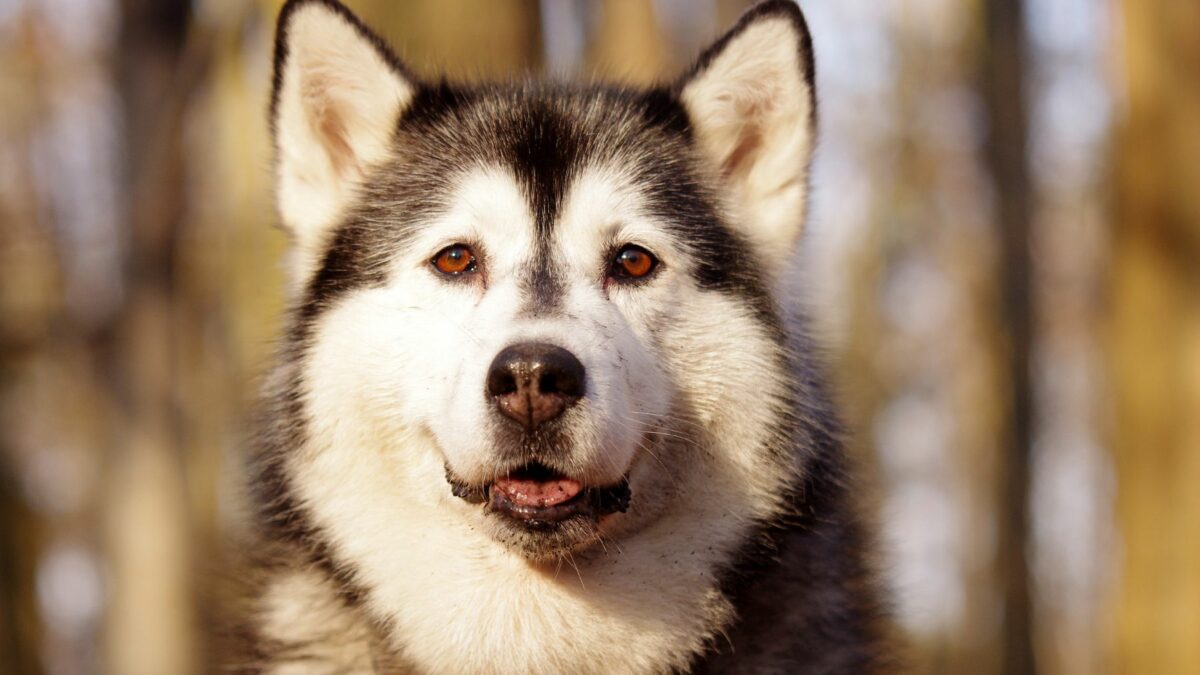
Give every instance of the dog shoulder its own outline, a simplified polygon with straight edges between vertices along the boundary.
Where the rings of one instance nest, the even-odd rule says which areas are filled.
[[[723,589],[733,603],[739,619],[731,631],[719,637],[695,666],[694,673],[897,672],[898,662],[877,575],[871,557],[873,532],[866,526],[840,451],[817,455],[793,498],[793,512],[778,522],[763,527],[725,571]]]
[[[278,675],[319,672],[358,673],[394,672],[381,666],[386,662],[376,628],[363,616],[354,597],[349,597],[331,576],[307,560],[308,556],[286,544],[261,541],[241,548],[244,554],[224,564],[225,590],[219,609],[219,624],[214,647],[232,672],[247,675]]]

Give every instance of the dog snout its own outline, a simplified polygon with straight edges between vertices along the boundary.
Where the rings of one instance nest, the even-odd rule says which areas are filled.
[[[560,416],[564,411],[583,396],[585,389],[585,370],[581,362],[569,351],[555,345],[544,343],[518,343],[505,348],[495,358],[489,367],[486,390],[502,414],[524,427],[527,432],[533,432],[541,425]]]

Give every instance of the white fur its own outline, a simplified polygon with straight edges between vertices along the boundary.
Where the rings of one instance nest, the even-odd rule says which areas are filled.
[[[698,138],[716,169],[723,175],[733,195],[734,216],[777,276],[790,259],[804,221],[807,189],[806,180],[813,147],[811,95],[799,50],[799,37],[793,24],[785,17],[768,17],[754,22],[736,35],[714,59],[685,85],[680,96],[695,126]]]
[[[282,71],[275,123],[277,151],[277,197],[282,219],[296,241],[293,281],[299,283],[313,271],[329,231],[351,200],[367,170],[386,158],[396,120],[413,95],[413,88],[347,20],[322,4],[310,3],[297,8],[286,25],[288,56]]]
[[[734,618],[715,578],[757,520],[776,517],[796,466],[767,451],[786,391],[779,347],[753,311],[731,295],[698,289],[689,258],[648,211],[628,167],[618,163],[582,169],[569,185],[549,246],[566,282],[563,313],[543,317],[525,310],[520,281],[535,248],[533,216],[513,174],[498,166],[467,167],[453,182],[449,209],[416,228],[417,236],[391,255],[387,284],[345,292],[319,317],[300,371],[307,443],[285,459],[289,483],[336,560],[348,565],[368,613],[407,668],[430,673],[647,673],[681,669]],[[444,467],[466,481],[486,481],[501,468],[490,442],[496,415],[483,391],[488,365],[503,347],[523,339],[550,341],[575,353],[587,370],[587,393],[579,403],[569,452],[575,478],[591,485],[609,485],[628,473],[633,496],[630,511],[603,518],[598,541],[584,543],[556,565],[531,561],[496,537],[495,517],[451,495]],[[298,278],[310,275],[331,227],[354,197],[365,173],[387,157],[390,132],[413,91],[351,24],[323,6],[310,3],[293,15],[277,118],[280,210],[299,243]],[[785,18],[767,17],[746,28],[681,91],[702,145],[731,192],[735,219],[774,272],[790,255],[803,221],[805,173],[811,150],[810,103],[794,28]],[[345,637],[314,647],[312,658],[279,668],[276,672],[368,672],[374,652],[366,622],[338,608],[335,588],[318,573],[303,570],[274,580],[262,603],[267,637],[320,640],[326,627]],[[660,258],[659,273],[636,288],[604,283],[613,245],[641,245]],[[474,246],[483,271],[469,282],[449,283],[430,268],[430,257],[453,242]]]
[[[294,651],[268,669],[269,675],[307,675],[328,670],[326,664],[337,663],[347,672],[369,672],[372,665],[368,626],[354,614],[346,612],[331,583],[315,570],[301,569],[273,579],[261,599],[260,615],[263,637],[296,646]]]
[[[502,673],[645,673],[680,668],[732,617],[713,576],[743,540],[750,519],[775,515],[789,471],[761,453],[782,387],[768,356],[776,351],[764,329],[737,300],[696,288],[683,255],[671,249],[660,224],[649,220],[619,166],[589,170],[574,182],[563,210],[554,249],[570,271],[569,319],[519,319],[513,276],[528,259],[533,226],[513,179],[498,168],[469,173],[461,180],[451,213],[431,225],[411,250],[397,256],[390,285],[349,293],[321,318],[304,376],[310,443],[290,464],[295,486],[318,527],[327,533],[339,558],[354,563],[371,612],[393,629],[394,646],[421,672]],[[634,508],[604,519],[603,540],[553,567],[532,563],[492,537],[482,509],[452,497],[442,469],[447,459],[457,471],[491,476],[483,391],[486,364],[509,340],[536,335],[553,339],[578,354],[588,370],[590,418],[597,444],[576,449],[591,478],[610,481],[631,468]],[[661,278],[641,289],[605,289],[598,277],[609,240],[633,241],[655,252],[663,260]],[[487,286],[448,285],[428,269],[428,260],[445,242],[473,241],[486,255]]]

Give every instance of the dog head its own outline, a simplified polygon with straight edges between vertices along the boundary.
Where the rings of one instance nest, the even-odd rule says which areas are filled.
[[[700,491],[725,500],[738,490],[772,491],[773,480],[754,476],[769,462],[768,437],[787,408],[788,385],[779,377],[783,355],[773,290],[802,230],[814,122],[813,68],[808,33],[795,4],[771,1],[753,10],[673,85],[644,90],[531,83],[471,86],[424,82],[407,69],[379,38],[333,0],[292,0],[279,18],[272,107],[279,212],[295,246],[290,272],[297,293],[287,397],[296,412],[297,444],[283,464],[298,501],[347,548],[399,536],[390,525],[416,512],[481,532],[532,559],[547,558],[645,527]]]

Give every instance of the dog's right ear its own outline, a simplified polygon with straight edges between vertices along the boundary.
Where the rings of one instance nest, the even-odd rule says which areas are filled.
[[[273,88],[270,113],[276,157],[276,195],[280,216],[296,243],[302,274],[312,270],[328,235],[369,169],[386,158],[398,119],[413,97],[417,84],[390,49],[353,14],[336,0],[290,0],[281,10],[276,33]]]

